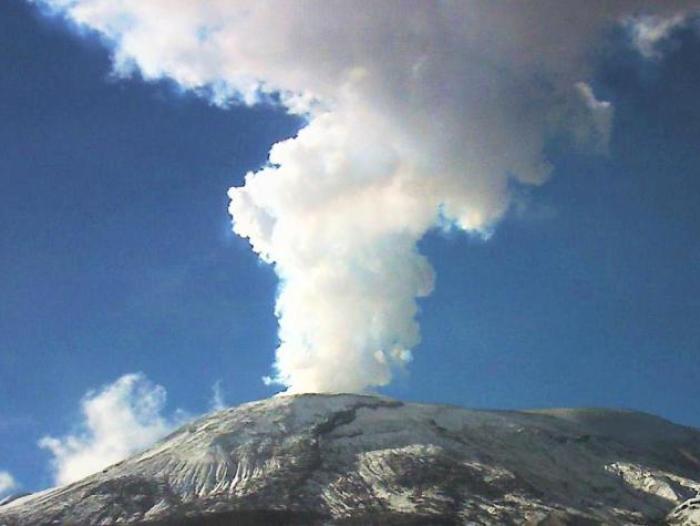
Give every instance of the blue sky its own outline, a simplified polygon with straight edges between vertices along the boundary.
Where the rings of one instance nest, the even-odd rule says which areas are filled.
[[[241,185],[246,172],[264,165],[271,144],[296,134],[303,121],[271,105],[218,107],[167,82],[114,77],[108,49],[93,35],[75,35],[61,21],[40,16],[35,8],[18,0],[8,0],[0,5],[0,343],[0,469],[9,471],[26,490],[50,485],[49,452],[36,447],[41,436],[68,434],[80,421],[80,399],[88,392],[135,371],[168,389],[168,412],[180,408],[194,415],[208,410],[214,384],[219,382],[228,405],[268,396],[280,389],[260,381],[270,370],[277,341],[274,305],[278,278],[229,227],[227,188]],[[418,245],[437,271],[434,294],[420,300],[422,340],[407,371],[379,391],[402,399],[488,408],[571,406],[625,407],[651,412],[681,423],[700,427],[700,211],[700,39],[691,29],[680,29],[662,59],[644,60],[616,33],[597,59],[593,80],[596,92],[616,108],[608,155],[595,155],[556,137],[546,147],[555,170],[542,187],[521,189],[523,205],[512,208],[487,242],[458,232],[431,231]]]

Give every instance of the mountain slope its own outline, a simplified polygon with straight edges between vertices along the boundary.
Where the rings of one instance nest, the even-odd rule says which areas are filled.
[[[0,525],[71,524],[585,524],[662,524],[670,511],[700,493],[700,432],[642,413],[598,410],[558,410],[523,412],[473,411],[448,406],[407,404],[380,397],[352,395],[303,395],[277,397],[216,412],[181,428],[150,449],[74,484],[15,500],[0,508]],[[678,524],[693,523],[677,509],[673,519]]]

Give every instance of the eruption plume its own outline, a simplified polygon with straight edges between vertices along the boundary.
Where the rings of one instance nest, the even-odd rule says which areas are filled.
[[[234,232],[247,239],[261,259],[273,265],[281,281],[276,308],[280,339],[272,380],[296,392],[358,391],[389,383],[393,371],[407,364],[420,338],[417,299],[431,293],[435,277],[427,259],[417,251],[417,243],[431,228],[455,228],[485,239],[509,208],[513,186],[544,184],[552,168],[543,154],[544,141],[554,133],[570,133],[576,142],[605,153],[614,107],[598,98],[589,82],[590,58],[615,23],[630,26],[630,41],[652,57],[655,44],[696,2],[620,0],[444,1],[254,0],[41,0],[41,4],[59,12],[78,25],[97,31],[114,46],[114,70],[126,76],[137,69],[145,79],[170,78],[186,89],[203,91],[218,104],[271,102],[281,104],[309,121],[297,136],[272,146],[267,165],[245,177],[245,185],[229,190]]]

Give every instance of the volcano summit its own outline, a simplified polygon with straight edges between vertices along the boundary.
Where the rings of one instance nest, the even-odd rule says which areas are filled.
[[[643,413],[590,409],[559,409],[536,411],[476,411],[441,405],[411,404],[376,396],[308,394],[276,397],[215,412],[184,426],[148,450],[75,483],[21,498],[0,507],[0,524],[14,526],[53,524],[180,524],[185,525],[262,524],[698,524],[700,480],[700,432]]]

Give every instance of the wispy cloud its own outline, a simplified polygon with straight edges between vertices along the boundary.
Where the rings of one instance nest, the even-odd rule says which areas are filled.
[[[580,146],[588,147],[593,151],[604,153],[608,152],[614,113],[613,105],[609,101],[599,100],[596,96],[591,86],[585,82],[577,82],[574,87],[584,106],[585,117],[572,118],[571,126],[575,139]]]
[[[212,394],[209,405],[212,411],[218,411],[224,409],[226,406],[221,380],[217,380],[212,387]]]
[[[0,470],[0,497],[4,496],[18,487],[18,484],[11,473],[7,471]]]
[[[672,16],[646,15],[631,17],[627,20],[627,27],[631,36],[633,46],[637,49],[642,56],[648,59],[660,59],[663,55],[661,48],[661,43],[668,39],[675,29],[681,26],[687,21],[687,17],[682,13],[676,13]]]
[[[50,451],[53,456],[52,463],[55,483],[60,485],[69,483],[91,474],[153,444],[185,419],[183,414],[178,412],[169,417],[164,414],[166,402],[166,391],[162,386],[151,383],[142,373],[125,375],[96,391],[89,392],[81,402],[82,419],[76,432],[60,437],[45,436],[39,442],[39,446]]]

